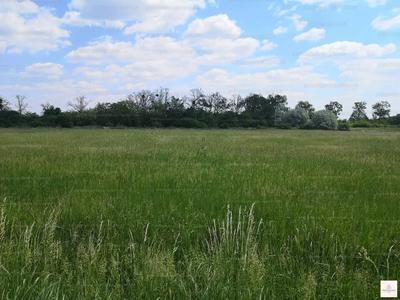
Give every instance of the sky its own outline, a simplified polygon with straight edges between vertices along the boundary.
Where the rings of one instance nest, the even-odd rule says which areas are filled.
[[[310,101],[318,111],[331,101],[336,101],[344,105],[340,118],[349,118],[354,102],[367,101],[367,115],[372,116],[372,104],[387,100],[391,105],[391,116],[400,113],[400,3],[396,0],[214,0],[113,0],[0,0],[0,95],[11,103],[15,110],[16,95],[25,95],[29,111],[41,113],[41,104],[47,103],[68,111],[67,103],[80,96],[86,96],[92,108],[99,102],[117,102],[134,92],[168,87],[172,96],[190,96],[190,89],[200,88],[207,94],[218,92],[229,99],[235,93],[244,97],[252,93],[265,95],[278,94],[287,95],[289,107],[294,108],[298,101]]]

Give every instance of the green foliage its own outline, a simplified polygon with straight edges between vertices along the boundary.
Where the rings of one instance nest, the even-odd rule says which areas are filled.
[[[339,103],[336,101],[331,101],[329,104],[325,105],[325,110],[332,112],[336,117],[337,118],[339,117],[340,113],[343,109],[343,106]]]
[[[380,101],[382,102],[378,102],[372,105],[373,113],[373,118],[381,120],[381,119],[386,118],[390,116],[390,104],[386,101]]]
[[[279,125],[276,127],[279,129],[291,129],[292,127],[293,126],[289,123],[283,123]]]
[[[189,118],[184,118],[180,119],[177,125],[179,126],[177,127],[192,128],[206,128],[207,126],[208,125],[203,122],[199,121],[195,119]]]
[[[314,129],[332,130],[336,130],[338,122],[335,114],[328,110],[321,110],[314,113],[312,118],[311,121],[311,127]]]
[[[19,126],[21,122],[21,118],[20,114],[16,111],[12,110],[0,110],[0,127],[12,127]]]
[[[160,128],[163,127],[161,122],[157,121],[155,121],[152,123],[152,127],[156,128]]]
[[[358,121],[353,123],[352,126],[354,128],[362,128],[371,127],[371,123],[367,120],[366,119],[362,119]]]
[[[338,127],[337,129],[341,131],[350,131],[351,127],[349,123],[340,122],[338,123]]]
[[[355,122],[364,119],[368,119],[368,118],[365,111],[367,102],[355,102],[353,107],[353,111],[350,117],[350,121]]]
[[[313,112],[314,114],[315,109],[312,104],[307,101],[299,101],[295,107],[295,109],[302,109],[306,111],[310,119],[311,119]]]
[[[304,109],[298,108],[294,109],[291,109],[286,112],[283,117],[282,120],[283,123],[287,123],[294,127],[304,126],[309,121],[309,117],[308,113]]]

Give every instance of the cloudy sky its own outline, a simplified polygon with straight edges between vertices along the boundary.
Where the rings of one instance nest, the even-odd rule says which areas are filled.
[[[116,102],[129,94],[144,89],[169,88],[174,96],[190,95],[190,89],[202,88],[205,93],[219,92],[228,98],[235,94],[261,93],[265,96],[272,93],[287,95],[290,108],[301,100],[311,102],[318,110],[331,101],[338,101],[344,107],[341,117],[349,118],[355,101],[366,101],[371,117],[371,105],[379,101],[388,101],[391,105],[391,116],[400,113],[400,4],[397,0],[170,0],[113,0],[0,0],[0,94],[14,105],[16,95],[25,95],[31,112],[41,112],[40,104],[48,102],[67,111],[67,102],[85,94],[93,106],[98,102]]]

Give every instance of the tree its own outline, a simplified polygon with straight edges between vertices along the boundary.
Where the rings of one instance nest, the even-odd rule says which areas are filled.
[[[87,98],[84,96],[79,96],[74,99],[75,103],[71,102],[68,102],[67,105],[68,106],[72,108],[74,112],[75,111],[79,113],[82,113],[86,108],[91,101],[92,100],[84,100]]]
[[[290,124],[294,127],[299,126],[306,125],[309,120],[309,116],[306,110],[296,107],[298,108],[288,110],[284,115],[282,121],[282,125],[283,123]]]
[[[339,115],[342,110],[343,106],[339,103],[335,101],[336,102],[331,101],[329,104],[325,105],[325,109],[328,111],[330,111],[338,118]]]
[[[275,126],[282,124],[284,115],[285,115],[288,110],[287,103],[287,98],[288,97],[277,94],[278,95],[270,95],[268,96],[268,100],[274,108],[274,117],[273,121]]]
[[[379,120],[379,121],[383,118],[389,117],[390,115],[390,104],[386,101],[380,101],[382,102],[378,102],[372,105],[373,113],[373,115],[372,113],[374,119],[378,118]]]
[[[10,110],[10,102],[7,101],[7,100],[0,96],[0,111],[6,111]]]
[[[250,94],[245,98],[244,103],[245,111],[250,113],[252,119],[261,121],[271,117],[273,117],[274,111],[274,106],[266,98],[261,95],[254,94]]]
[[[24,114],[26,113],[26,109],[28,106],[28,104],[24,101],[26,97],[22,95],[16,95],[17,100],[17,104],[15,105],[20,115]]]
[[[224,112],[229,108],[229,104],[226,98],[221,95],[221,94],[217,92],[201,99],[201,106],[207,109],[208,111],[209,112],[215,114],[213,115],[218,115]]]
[[[302,109],[306,111],[309,116],[309,118],[312,118],[312,115],[315,110],[315,109],[312,104],[307,101],[299,101],[295,107],[295,109]]]
[[[362,119],[366,119],[368,118],[366,113],[365,111],[367,102],[355,102],[353,107],[353,111],[350,117],[350,119],[352,122],[361,120]]]
[[[336,115],[331,111],[327,110],[321,110],[314,113],[312,118],[311,121],[311,127],[314,129],[332,130],[336,130],[337,128],[338,123]]]
[[[56,116],[62,113],[61,109],[59,107],[55,108],[52,104],[51,106],[48,102],[44,104],[41,104],[43,111],[43,116],[47,117],[48,116]]]
[[[205,98],[205,95],[200,87],[200,89],[195,88],[197,89],[192,89],[190,90],[191,94],[190,101],[192,109],[193,108],[198,108],[198,107]]]
[[[243,111],[243,109],[245,105],[244,100],[240,95],[236,94],[235,95],[234,94],[230,100],[229,107],[230,105],[231,111],[232,111],[237,114],[238,114]]]

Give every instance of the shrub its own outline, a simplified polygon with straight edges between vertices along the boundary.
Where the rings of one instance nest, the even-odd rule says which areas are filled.
[[[153,123],[152,121],[152,127],[159,128],[163,127],[162,126],[162,123],[158,121],[154,121]]]
[[[283,123],[277,126],[279,127],[276,128],[281,129],[291,129],[292,127],[292,125],[287,123]]]
[[[285,124],[289,124],[293,127],[304,126],[309,120],[309,115],[304,109],[298,108],[296,109],[292,109],[286,112],[283,116],[282,120],[282,124],[287,123]]]
[[[246,128],[252,127],[255,128],[259,125],[260,125],[260,121],[259,120],[255,120],[251,119],[249,120],[245,120],[242,122],[242,126]]]
[[[349,125],[351,124],[345,123],[340,122],[338,125],[338,130],[345,131],[350,131],[351,126]]]
[[[358,121],[354,123],[353,123],[352,127],[354,128],[361,127],[370,127],[371,123],[370,125],[370,122],[364,119]]]
[[[334,130],[338,129],[337,128],[337,124],[338,124],[336,115],[330,111],[326,110],[321,110],[314,113],[312,118],[311,121],[311,125],[313,129]]]
[[[30,126],[33,127],[41,127],[42,126],[42,122],[38,121],[34,121],[30,123]]]
[[[190,118],[181,118],[183,119],[179,120],[178,125],[179,127],[190,128],[206,128],[207,126],[208,125],[198,120]]]

